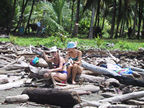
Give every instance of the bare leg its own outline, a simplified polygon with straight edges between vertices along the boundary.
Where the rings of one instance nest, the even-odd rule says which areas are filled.
[[[55,80],[61,82],[67,80],[67,74],[57,73],[53,76]]]
[[[78,65],[77,70],[78,70],[78,74],[81,74],[83,70],[83,68],[82,67]]]
[[[76,64],[73,65],[72,74],[72,84],[76,84],[75,79],[76,75],[78,71],[77,69],[78,65]]]
[[[67,79],[67,74],[55,73],[51,73],[51,77],[55,88],[57,84],[58,85],[67,85],[65,84],[64,84],[56,82],[57,81],[61,82]]]
[[[72,70],[73,66],[71,65],[69,65],[67,69],[68,75],[68,79],[70,77]]]

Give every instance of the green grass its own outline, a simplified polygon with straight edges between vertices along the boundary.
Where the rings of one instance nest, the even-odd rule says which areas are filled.
[[[61,38],[56,36],[53,36],[45,38],[35,37],[37,36],[33,37],[22,37],[10,36],[10,38],[0,38],[0,41],[11,42],[18,45],[23,46],[35,45],[33,46],[41,45],[45,45],[47,47],[51,47],[55,45],[60,48],[66,48],[67,42],[72,41],[77,41],[78,43],[78,48],[80,48],[82,50],[92,48],[98,48],[98,47],[102,49],[107,49],[112,50],[116,49],[123,50],[133,50],[137,51],[139,49],[137,48],[143,47],[144,49],[144,40],[134,40],[118,39],[100,39],[96,38],[91,40],[87,39],[70,38],[66,38],[66,37]],[[107,43],[114,43],[114,47],[111,48],[106,46]]]

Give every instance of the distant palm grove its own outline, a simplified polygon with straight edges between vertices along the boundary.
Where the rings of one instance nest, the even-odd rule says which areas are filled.
[[[1,0],[0,5],[0,34],[6,33],[7,34],[13,34],[25,36],[26,35],[39,35],[43,37],[45,36],[48,37],[48,36],[63,35],[71,37],[86,38],[92,39],[96,37],[105,38],[112,38],[110,39],[119,38],[140,39],[144,39],[144,0]]]

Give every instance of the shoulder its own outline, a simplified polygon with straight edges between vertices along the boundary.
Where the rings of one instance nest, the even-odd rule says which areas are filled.
[[[64,61],[66,60],[62,57],[60,57],[60,61],[66,62]]]
[[[79,50],[77,50],[77,53],[80,55],[83,53]]]

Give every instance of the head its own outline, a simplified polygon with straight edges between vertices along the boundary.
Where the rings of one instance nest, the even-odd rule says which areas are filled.
[[[77,46],[77,42],[68,42],[67,47],[67,48],[69,51],[73,51],[76,47]]]
[[[54,58],[58,56],[59,54],[58,55],[58,50],[56,46],[54,46],[50,48],[50,53]]]

